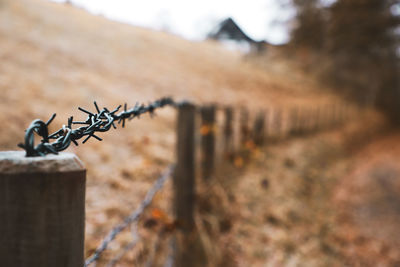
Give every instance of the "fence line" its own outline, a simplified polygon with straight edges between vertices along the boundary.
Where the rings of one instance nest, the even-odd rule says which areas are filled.
[[[348,106],[336,103],[330,106],[307,108],[294,107],[289,110],[285,109],[270,109],[263,111],[259,111],[252,117],[249,111],[245,106],[238,109],[228,106],[209,105],[197,106],[188,102],[176,102],[169,98],[163,98],[147,105],[138,105],[128,110],[125,104],[123,111],[117,114],[120,106],[110,112],[106,107],[100,110],[95,102],[96,114],[81,108],[78,108],[89,116],[84,122],[74,122],[72,116],[68,121],[68,125],[52,134],[48,134],[48,127],[55,115],[46,123],[40,120],[33,121],[26,132],[24,144],[19,146],[26,150],[26,156],[41,156],[51,153],[56,153],[67,148],[71,142],[75,144],[78,139],[85,137],[83,143],[92,137],[101,140],[95,133],[107,131],[116,127],[114,122],[122,123],[123,128],[127,119],[131,119],[146,113],[152,114],[156,109],[166,106],[172,106],[177,108],[176,148],[176,161],[174,165],[167,168],[152,186],[139,206],[132,214],[125,218],[124,222],[114,227],[108,234],[90,257],[86,259],[84,266],[88,266],[98,261],[110,243],[127,227],[132,226],[132,241],[123,247],[121,251],[109,261],[107,266],[113,266],[120,261],[127,252],[134,248],[140,240],[137,231],[137,224],[146,208],[150,205],[155,195],[163,186],[169,177],[173,177],[174,200],[173,205],[176,228],[171,244],[172,251],[165,266],[187,266],[187,262],[195,262],[199,260],[195,254],[196,227],[194,222],[196,199],[196,144],[196,136],[200,136],[201,159],[200,170],[203,182],[211,181],[217,168],[216,149],[216,134],[222,136],[224,158],[231,160],[236,159],[235,154],[248,150],[255,146],[264,146],[271,140],[277,140],[287,137],[312,133],[328,129],[341,124],[346,120],[351,119],[351,111]],[[219,132],[216,113],[222,111],[224,115],[223,131]],[[42,139],[40,145],[34,146],[34,134],[38,134]],[[200,117],[201,125],[199,133],[195,129],[197,117]],[[0,245],[0,256],[10,251]],[[76,129],[72,129],[73,124],[80,124],[85,125]],[[0,211],[9,209],[0,202]],[[0,156],[0,175],[3,172],[2,167],[3,162]],[[61,161],[56,169],[65,167]],[[234,131],[236,121],[239,131]],[[85,190],[84,185],[75,190]],[[239,142],[239,147],[235,146],[235,140]],[[0,186],[3,179],[1,175]],[[49,140],[55,140],[52,144]],[[45,267],[49,265],[40,265]]]

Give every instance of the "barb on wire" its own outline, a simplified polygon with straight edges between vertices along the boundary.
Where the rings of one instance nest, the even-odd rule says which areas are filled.
[[[116,128],[115,122],[121,123],[124,128],[126,119],[130,120],[148,112],[152,116],[155,110],[167,106],[175,106],[177,105],[172,98],[162,98],[147,105],[137,103],[133,108],[127,110],[127,104],[124,105],[123,111],[117,113],[122,106],[121,105],[110,111],[104,107],[101,111],[96,102],[94,104],[96,112],[89,111],[80,107],[78,109],[88,115],[86,121],[74,121],[72,116],[68,119],[68,123],[54,133],[49,134],[48,127],[57,114],[53,114],[46,123],[38,119],[32,122],[26,131],[25,136],[25,142],[17,145],[24,149],[27,157],[39,156],[43,156],[51,153],[55,154],[68,148],[71,143],[78,145],[77,140],[85,137],[82,143],[86,142],[92,137],[102,142],[102,139],[95,134],[98,132],[107,132],[111,127]],[[36,146],[34,144],[34,135],[35,133],[42,137],[41,143]],[[76,129],[72,129],[72,125],[84,125]],[[49,140],[55,140],[52,142]]]
[[[115,239],[117,235],[130,225],[133,223],[138,221],[146,208],[150,205],[153,199],[156,194],[163,186],[168,178],[171,176],[174,169],[174,165],[170,165],[167,169],[157,180],[152,187],[147,193],[144,199],[136,210],[132,214],[125,218],[124,222],[118,225],[112,229],[103,241],[98,247],[95,251],[93,255],[86,259],[85,263],[85,267],[86,267],[98,260],[103,252],[107,249],[109,243]]]

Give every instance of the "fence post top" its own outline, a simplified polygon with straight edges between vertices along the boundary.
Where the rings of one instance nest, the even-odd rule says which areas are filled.
[[[49,154],[45,156],[35,157],[25,157],[25,151],[0,151],[0,173],[19,173],[23,172],[27,173],[42,172],[42,173],[59,172],[80,171],[85,170],[84,164],[82,162],[76,155],[72,153],[62,152],[57,155]]]
[[[206,104],[202,106],[201,105],[201,109],[208,109],[208,110],[212,109],[216,109],[217,107],[218,106],[214,103],[208,103]]]
[[[184,101],[180,102],[177,106],[180,108],[195,108],[195,105],[191,102],[187,101]]]

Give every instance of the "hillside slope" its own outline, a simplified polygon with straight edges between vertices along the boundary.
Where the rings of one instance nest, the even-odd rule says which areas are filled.
[[[177,99],[189,99],[199,103],[212,101],[224,104],[245,105],[254,109],[263,107],[314,104],[322,105],[337,100],[335,96],[317,91],[313,86],[298,79],[289,79],[291,71],[268,73],[244,61],[240,55],[227,51],[214,43],[203,42],[194,43],[169,34],[109,21],[100,16],[94,16],[72,6],[39,0],[0,0],[0,119],[4,124],[0,131],[0,150],[17,150],[16,144],[23,140],[24,130],[35,117],[46,121],[54,111],[58,114],[50,130],[57,129],[66,123],[68,117],[72,115],[77,119],[85,117],[77,111],[78,105],[93,110],[92,102],[96,100],[100,105],[112,108],[126,102],[131,106],[137,101],[150,101],[163,96],[171,96]],[[174,128],[174,110],[167,109],[159,112],[157,117],[152,120],[146,118],[128,123],[126,129],[119,129],[100,135],[106,139],[102,143],[92,140],[83,146],[68,149],[80,157],[88,168],[87,207],[87,249],[91,250],[110,227],[135,207],[161,169],[173,160]]]

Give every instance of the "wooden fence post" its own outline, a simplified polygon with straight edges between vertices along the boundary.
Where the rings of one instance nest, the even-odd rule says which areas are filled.
[[[282,134],[282,110],[278,109],[276,109],[274,113],[274,133],[277,138],[280,138]]]
[[[253,134],[254,143],[258,146],[262,146],[264,142],[264,138],[265,134],[264,132],[265,128],[265,113],[262,111],[260,111],[257,115],[254,121]]]
[[[264,120],[265,118],[264,127],[264,133],[265,139],[266,141],[270,133],[270,111],[268,108],[265,112]]]
[[[224,111],[225,112],[224,131],[224,156],[230,160],[233,156],[234,151],[233,150],[233,109],[230,107],[226,107]]]
[[[0,266],[15,267],[28,267],[32,266],[49,267],[57,266],[64,267],[84,266],[85,187],[86,179],[86,171],[80,161],[73,153],[61,153],[57,155],[48,155],[44,157],[25,157],[25,152],[19,151],[5,151],[0,153]]]
[[[322,106],[320,112],[320,130],[325,131],[328,127],[328,122],[327,113],[327,109],[326,105],[324,106]]]
[[[184,267],[190,265],[195,259],[195,254],[192,250],[193,244],[193,235],[195,228],[194,214],[195,198],[195,117],[196,109],[194,105],[187,103],[183,103],[178,107],[176,153],[177,160],[174,175],[174,211],[179,230],[177,234],[175,257],[175,267]]]
[[[214,173],[215,163],[215,131],[216,127],[215,122],[215,113],[216,109],[214,105],[207,106],[203,106],[200,111],[201,113],[201,168],[202,178],[206,181],[210,179]]]
[[[311,113],[309,108],[307,107],[305,107],[304,110],[304,123],[303,121],[304,125],[304,134],[309,134],[311,127]]]
[[[250,135],[249,126],[249,115],[248,111],[244,106],[242,109],[241,107],[240,118],[240,144],[242,148],[244,147],[246,143],[249,139],[249,133]]]
[[[290,116],[290,121],[289,134],[294,135],[296,135],[298,132],[298,127],[299,119],[298,109],[299,108],[295,107],[291,109]]]
[[[317,106],[315,109],[314,124],[314,131],[316,132],[320,131],[321,127],[321,112],[320,107]]]

